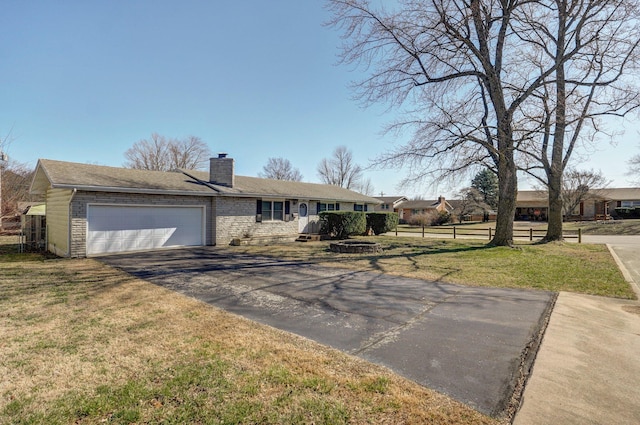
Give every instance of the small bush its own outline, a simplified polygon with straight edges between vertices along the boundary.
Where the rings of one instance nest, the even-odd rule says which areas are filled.
[[[424,212],[417,214],[411,215],[408,221],[410,225],[423,226],[437,226],[445,224],[451,222],[451,216],[449,212],[432,210],[433,211]]]
[[[354,235],[363,235],[366,231],[366,219],[364,212],[345,211],[325,212],[320,213],[320,233],[323,234],[328,235],[333,239],[344,239]]]
[[[451,222],[451,215],[449,212],[445,211],[441,211],[436,214],[433,218],[431,224],[433,226],[439,226]]]
[[[366,214],[366,228],[371,230],[375,235],[377,235],[388,232],[396,228],[398,221],[398,213],[376,212],[371,212]]]

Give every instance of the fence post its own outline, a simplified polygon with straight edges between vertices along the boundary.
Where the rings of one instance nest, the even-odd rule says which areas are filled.
[[[426,225],[422,224],[422,238],[426,237],[425,236],[425,226]]]
[[[533,230],[531,227],[529,230],[530,241],[533,241]]]
[[[493,239],[492,238],[492,229],[490,226],[488,230],[489,232],[489,240]]]
[[[456,226],[453,226],[453,238],[456,239]]]
[[[578,228],[578,243],[582,243],[582,229],[580,228]]]

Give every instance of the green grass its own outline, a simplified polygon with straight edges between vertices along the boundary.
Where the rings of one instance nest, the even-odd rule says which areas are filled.
[[[565,291],[629,299],[635,299],[635,294],[622,275],[606,246],[570,243],[535,244],[521,243],[514,248],[488,246],[484,241],[465,239],[443,239],[385,236],[365,238],[369,241],[376,240],[383,245],[384,253],[374,255],[342,254],[333,253],[328,248],[328,242],[321,242],[263,247],[257,246],[233,247],[233,251],[273,256],[361,270],[369,270],[429,280],[435,280],[474,286],[504,287],[553,291]]]

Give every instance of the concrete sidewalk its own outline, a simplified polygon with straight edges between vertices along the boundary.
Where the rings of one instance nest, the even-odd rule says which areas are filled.
[[[640,306],[637,302],[561,292],[557,300],[530,378],[526,386],[521,407],[514,421],[514,425],[571,424],[640,424]]]
[[[521,406],[514,420],[514,425],[545,424],[640,424],[640,317],[640,302],[568,293],[560,293],[536,359],[534,367],[525,389]],[[591,240],[587,243],[607,243],[623,273],[637,293],[640,273],[640,246],[634,238],[610,237],[599,237],[603,240]]]

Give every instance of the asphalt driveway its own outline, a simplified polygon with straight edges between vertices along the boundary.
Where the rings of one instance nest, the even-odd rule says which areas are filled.
[[[197,248],[114,255],[98,258],[103,262],[136,276],[262,323],[300,335],[388,367],[398,373],[427,387],[437,390],[495,417],[505,415],[523,368],[528,369],[537,350],[541,331],[553,305],[555,295],[547,292],[489,288],[478,288],[405,278],[371,272],[363,272],[267,258],[233,254],[223,248],[201,247]]]

